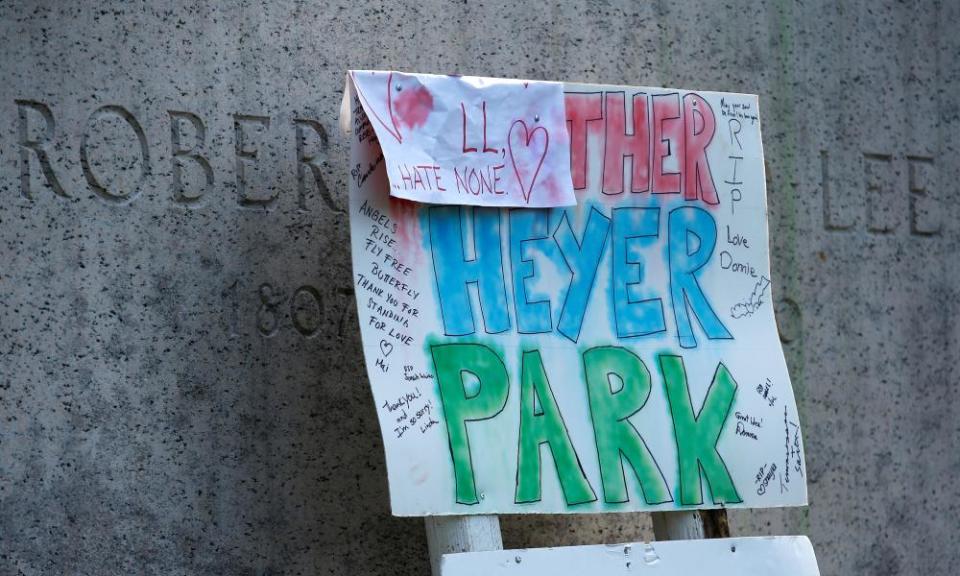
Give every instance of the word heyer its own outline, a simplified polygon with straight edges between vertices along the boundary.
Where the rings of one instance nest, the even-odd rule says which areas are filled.
[[[428,207],[429,243],[444,331],[446,336],[468,336],[478,332],[471,286],[475,285],[482,325],[478,328],[488,334],[502,334],[514,329],[523,334],[558,333],[573,342],[578,342],[590,300],[612,296],[612,331],[618,339],[639,338],[667,331],[663,296],[642,295],[644,270],[653,265],[669,271],[669,295],[679,343],[684,349],[698,346],[693,326],[695,320],[709,340],[734,339],[705,295],[698,276],[710,260],[718,240],[716,223],[710,213],[696,206],[681,206],[666,213],[667,250],[652,250],[661,243],[661,208],[629,207],[613,209],[609,217],[592,208],[582,231],[577,235],[565,213],[551,233],[548,211],[519,209],[509,211],[504,219],[496,209],[475,209],[452,206]],[[559,295],[536,295],[527,286],[537,279],[538,269],[532,258],[533,254],[554,260],[558,270],[568,270],[570,279],[561,302]],[[612,268],[606,276],[613,286],[595,287],[601,264]],[[506,258],[501,251],[501,237],[506,232],[509,250]],[[464,227],[472,228],[472,244],[465,240]],[[558,322],[554,325],[554,307],[560,307]],[[504,275],[505,263],[513,275]],[[647,262],[648,257],[663,261]]]

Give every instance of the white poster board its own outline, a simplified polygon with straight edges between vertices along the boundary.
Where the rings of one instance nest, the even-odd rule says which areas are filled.
[[[564,88],[571,175],[577,206],[551,209],[505,209],[423,204],[392,197],[377,131],[356,94],[346,101],[352,114],[350,218],[355,290],[367,368],[384,440],[394,515],[587,512],[802,505],[807,503],[803,446],[796,405],[774,321],[769,264],[764,168],[756,96],[653,88],[565,84]]]
[[[811,543],[806,536],[758,537],[602,545],[446,554],[441,559],[440,576],[693,576],[703,574],[714,576],[819,576],[819,570]]]

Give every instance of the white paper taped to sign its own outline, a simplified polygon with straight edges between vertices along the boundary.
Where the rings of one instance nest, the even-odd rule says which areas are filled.
[[[808,538],[803,536],[779,537],[760,537],[581,546],[517,550],[507,550],[446,554],[441,557],[441,576],[609,576],[688,576],[708,573],[712,576],[820,576],[813,548]]]
[[[427,203],[511,207],[553,207],[575,205],[575,198],[570,175],[569,146],[565,124],[563,87],[560,83],[372,71],[351,71],[349,77],[383,150],[391,196]]]
[[[564,92],[571,177],[579,200],[574,207],[541,209],[427,205],[392,197],[381,149],[357,96],[352,99],[350,218],[355,292],[367,368],[384,440],[394,515],[590,512],[728,507],[777,507],[807,503],[801,425],[772,310],[764,171],[756,96],[650,88],[563,84]]]

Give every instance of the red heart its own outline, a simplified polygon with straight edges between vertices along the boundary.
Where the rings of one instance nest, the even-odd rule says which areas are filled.
[[[547,130],[541,125],[530,131],[523,120],[517,120],[511,125],[508,135],[508,147],[511,160],[518,183],[525,198],[525,202],[529,204],[529,199],[547,153],[549,142],[549,135]],[[544,136],[534,142],[534,138],[539,132]],[[520,138],[515,148],[515,134]],[[538,142],[542,142],[542,150],[538,151]]]

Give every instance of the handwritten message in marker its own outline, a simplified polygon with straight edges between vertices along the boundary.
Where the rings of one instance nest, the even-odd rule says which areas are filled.
[[[561,207],[576,205],[570,169],[570,147],[567,133],[562,84],[459,76],[444,76],[374,71],[354,71],[350,73],[358,98],[382,147],[392,196],[426,203],[508,207]]]

